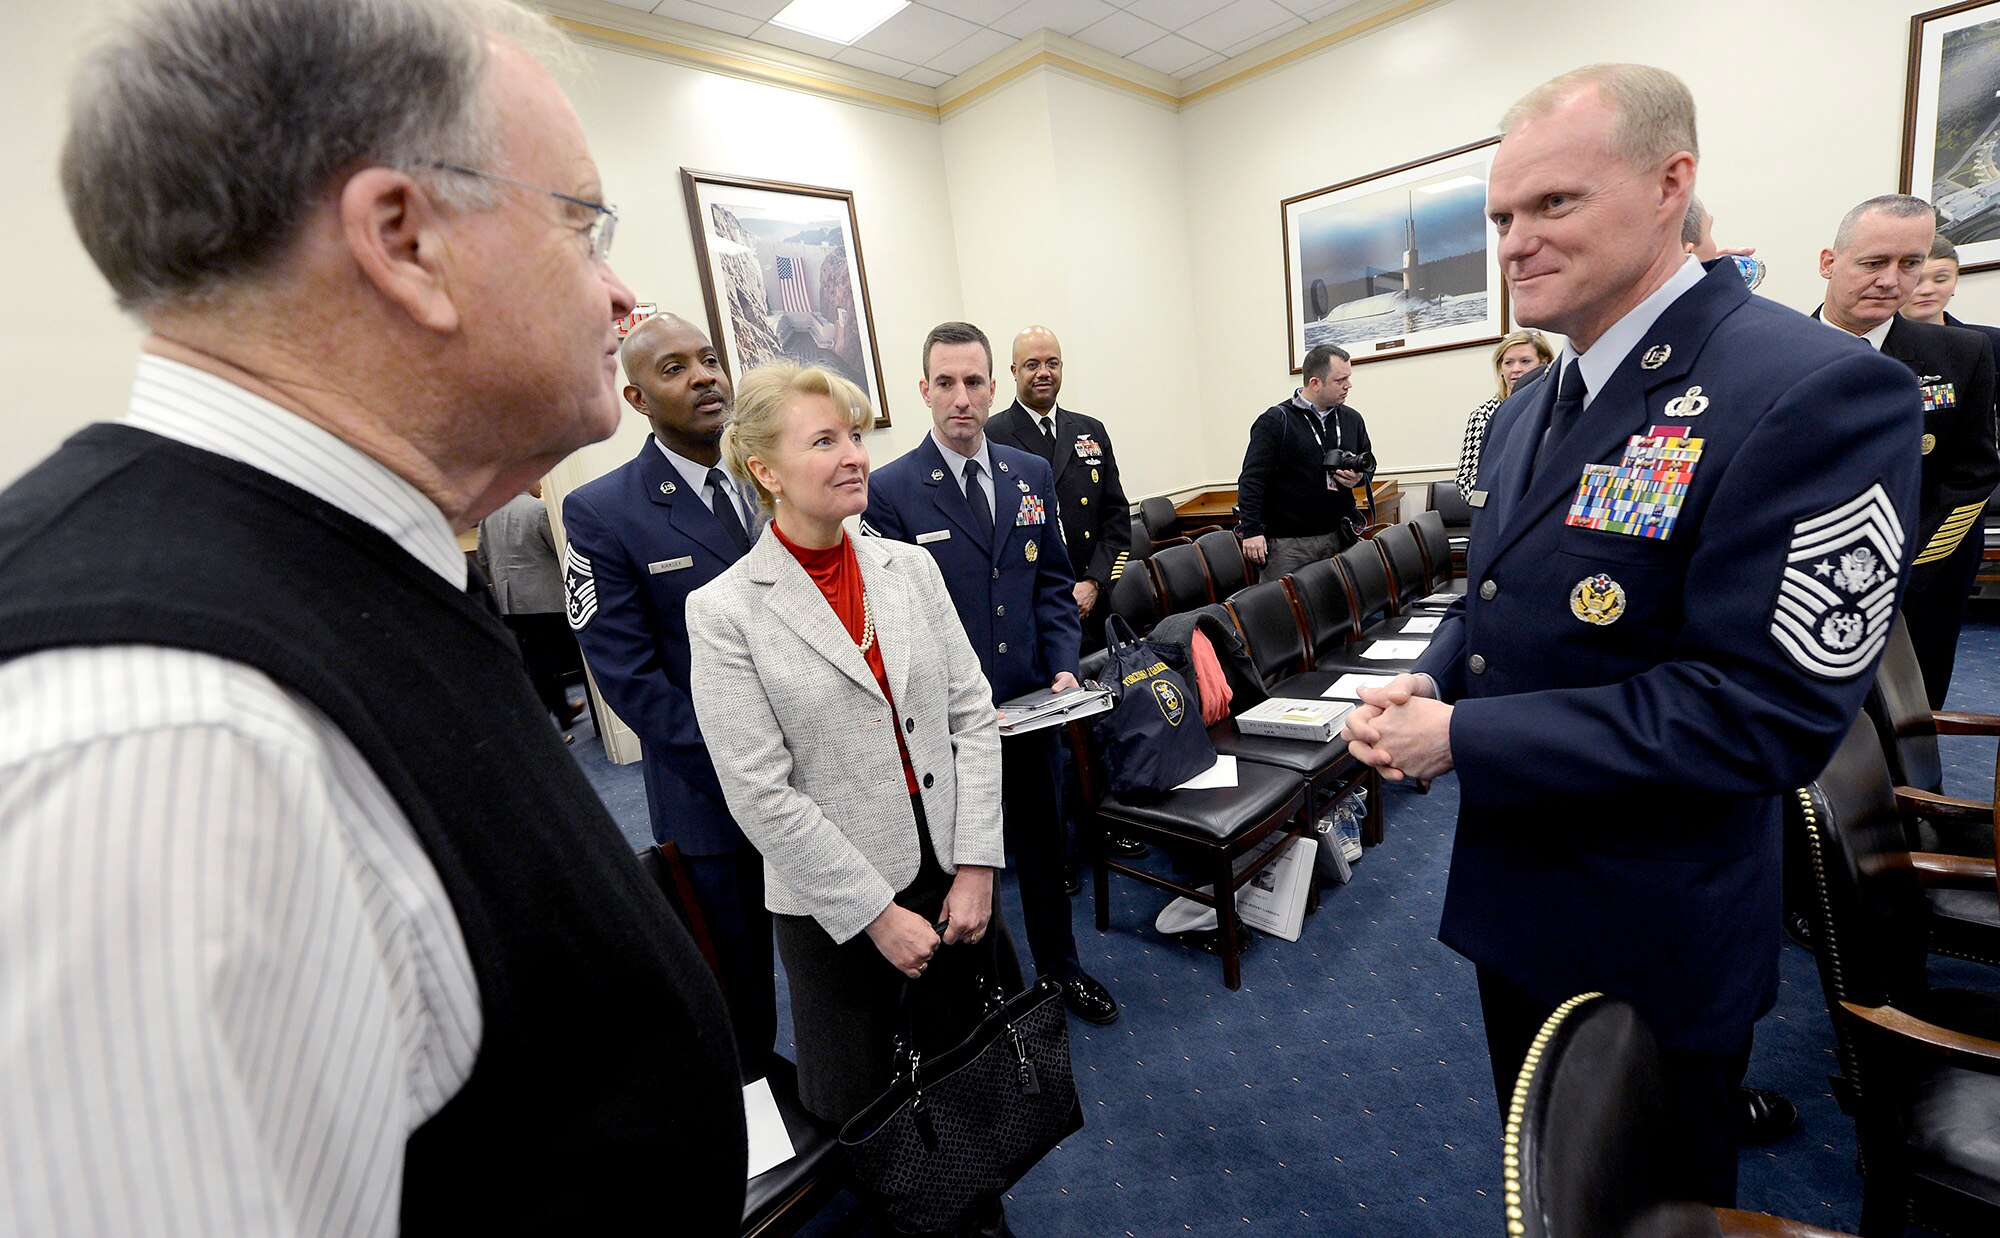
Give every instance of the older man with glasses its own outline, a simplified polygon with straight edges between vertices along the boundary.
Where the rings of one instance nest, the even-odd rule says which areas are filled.
[[[180,0],[143,4],[84,61],[73,94],[61,179],[79,236],[119,300],[148,330],[124,419],[87,428],[0,496],[0,942],[0,1229],[21,1233],[621,1232],[667,1213],[688,1233],[735,1233],[741,1222],[746,1140],[729,1020],[703,960],[559,741],[455,536],[618,421],[614,322],[633,296],[606,263],[613,226],[580,125],[542,61],[561,47],[546,21],[504,0]]]

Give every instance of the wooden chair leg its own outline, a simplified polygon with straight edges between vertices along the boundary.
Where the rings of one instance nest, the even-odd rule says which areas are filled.
[[[1090,847],[1092,860],[1096,926],[1101,933],[1110,929],[1110,912],[1109,901],[1110,891],[1109,870],[1107,866],[1107,832],[1101,817],[1093,813],[1090,818]]]
[[[1219,850],[1220,861],[1214,886],[1220,943],[1223,962],[1225,987],[1233,992],[1241,987],[1240,955],[1241,951],[1240,931],[1234,897],[1235,891],[1233,887],[1234,867],[1226,850]]]

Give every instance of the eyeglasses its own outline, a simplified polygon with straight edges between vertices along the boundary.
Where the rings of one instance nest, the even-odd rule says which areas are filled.
[[[598,203],[498,174],[461,165],[442,162],[427,162],[425,166],[520,187],[581,207],[596,213],[587,231],[593,260],[600,263],[607,262],[618,220],[617,209],[609,204]]]

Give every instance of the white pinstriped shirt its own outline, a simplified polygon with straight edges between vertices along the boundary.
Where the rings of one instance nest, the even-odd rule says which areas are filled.
[[[464,942],[441,884],[402,812],[350,742],[323,715],[258,672],[216,657],[152,646],[47,651],[0,665],[0,1233],[29,1235],[393,1234],[397,1230],[405,1139],[466,1082],[482,1034],[477,988]],[[150,355],[140,361],[128,423],[265,470],[377,527],[462,589],[467,568],[443,514],[409,483],[325,431],[212,375]]]

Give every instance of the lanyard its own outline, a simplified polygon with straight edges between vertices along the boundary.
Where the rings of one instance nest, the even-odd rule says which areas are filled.
[[[1324,433],[1318,416],[1311,408],[1301,410],[1306,414],[1309,427],[1312,431],[1322,455],[1325,451]],[[1342,431],[1338,414],[1338,405],[1327,413],[1334,431],[1336,449],[1343,448]]]

